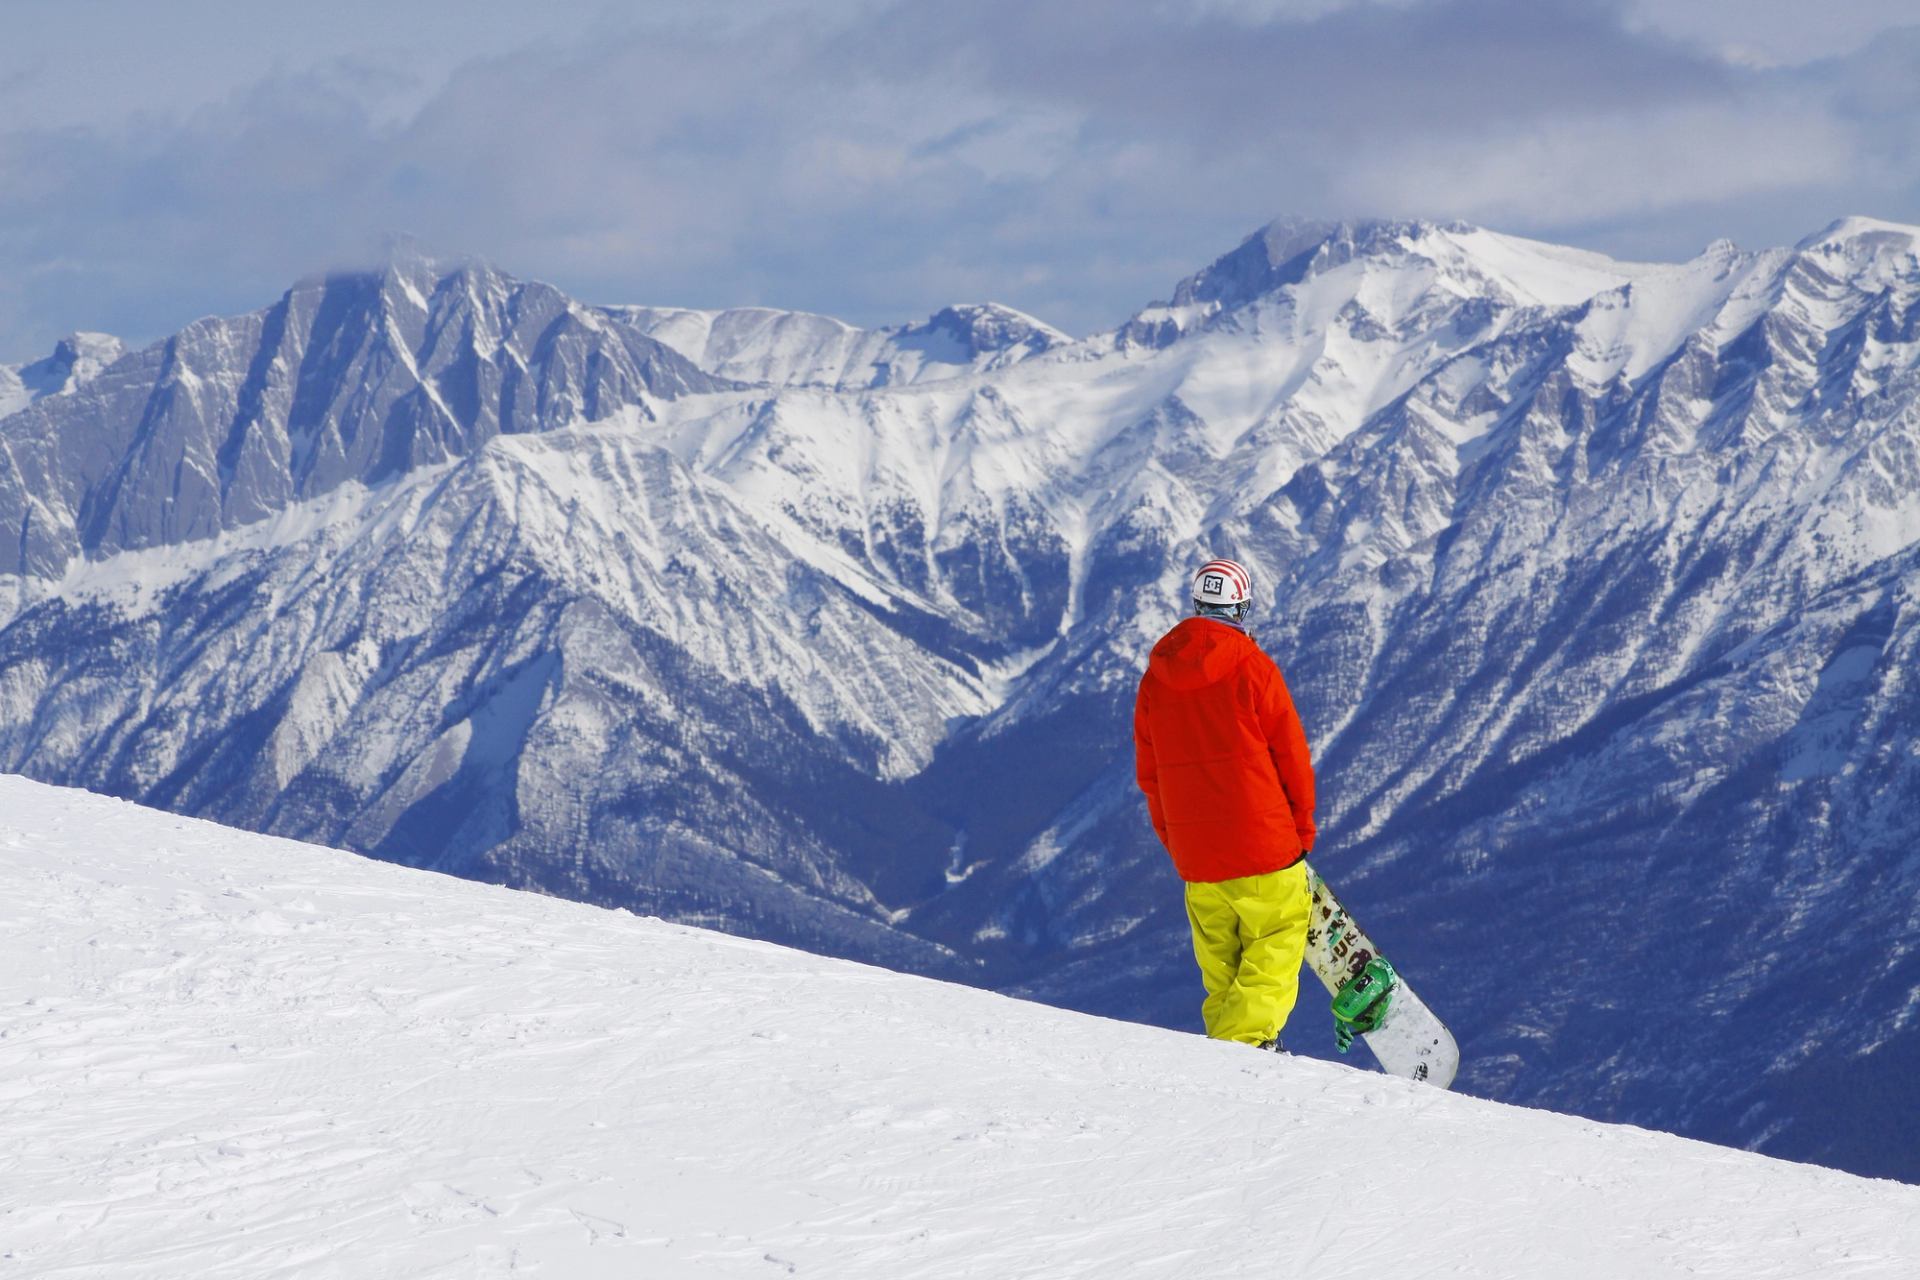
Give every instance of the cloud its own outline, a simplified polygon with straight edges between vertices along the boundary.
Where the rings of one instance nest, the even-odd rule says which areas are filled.
[[[1629,0],[1625,7],[1625,19],[1631,30],[1656,32],[1719,55],[1735,65],[1760,68],[1791,67],[1856,52],[1884,32],[1920,23],[1920,15],[1909,0],[1825,0],[1821,3],[1793,0]]]
[[[1843,183],[1861,162],[1857,140],[1843,123],[1827,114],[1715,104],[1692,104],[1616,115],[1528,122],[1467,139],[1429,139],[1382,154],[1350,174],[1344,185],[1358,205],[1387,209],[1415,203],[1437,215],[1526,229],[1571,227],[1661,212],[1679,203],[1716,205],[1787,188]]]
[[[976,0],[970,5],[844,0],[832,7],[746,6],[719,23],[694,21],[697,5],[644,25],[606,19],[580,38],[498,31],[494,49],[431,77],[370,46],[258,76],[193,109],[0,132],[0,356],[26,358],[75,326],[153,337],[205,312],[254,308],[312,269],[366,260],[396,231],[450,251],[473,252],[596,300],[806,307],[876,324],[923,315],[948,301],[997,298],[1081,332],[1116,321],[1277,213],[1466,217],[1533,234],[1665,254],[1688,252],[1721,233],[1790,240],[1841,211],[1920,217],[1913,175],[1920,108],[1920,37],[1894,31],[1845,56],[1757,69],[1692,36],[1653,27],[1636,7],[1593,0],[1197,0],[1118,6],[1086,0]]]
[[[1182,21],[1170,21],[1161,9],[1078,0],[1036,4],[1007,0],[977,0],[930,14],[920,6],[902,6],[877,23],[864,44],[881,52],[878,64],[919,72],[931,65],[969,71],[1013,98],[1070,102],[1101,124],[1177,134],[1205,146],[1288,133],[1331,132],[1349,140],[1395,131],[1467,127],[1520,114],[1615,108],[1628,99],[1668,100],[1708,96],[1725,86],[1726,67],[1674,45],[1630,35],[1610,6],[1580,0],[1472,0],[1402,5],[1348,4],[1306,21],[1199,9]]]

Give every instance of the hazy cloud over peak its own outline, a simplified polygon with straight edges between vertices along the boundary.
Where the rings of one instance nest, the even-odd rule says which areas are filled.
[[[1112,324],[1276,214],[1458,217],[1636,256],[1683,256],[1723,233],[1751,244],[1787,242],[1846,211],[1920,221],[1914,150],[1920,128],[1920,29],[1901,27],[1904,5],[1831,3],[1818,23],[1799,4],[1566,0],[1187,0],[1123,7],[1082,0],[676,4],[620,8],[563,0],[534,12],[496,0],[395,6],[343,0],[322,20],[218,0],[160,11],[110,0],[76,23],[72,7],[27,0],[11,15],[15,39],[0,55],[0,359],[25,360],[78,326],[151,338],[203,313],[256,307],[309,270],[370,258],[395,231],[606,301],[804,307],[867,323],[913,318],[951,301],[1000,299],[1077,332]]]

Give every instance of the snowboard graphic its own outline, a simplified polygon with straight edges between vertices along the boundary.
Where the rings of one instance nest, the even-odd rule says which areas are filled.
[[[1346,1026],[1345,1036],[1360,1033],[1384,1070],[1391,1074],[1448,1088],[1458,1069],[1458,1050],[1452,1035],[1359,928],[1323,879],[1308,867],[1312,901],[1305,961],[1333,996],[1336,1026]]]

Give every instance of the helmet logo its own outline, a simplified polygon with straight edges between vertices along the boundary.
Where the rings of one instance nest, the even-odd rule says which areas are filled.
[[[1209,594],[1218,595],[1226,594],[1226,587],[1224,578],[1218,574],[1206,574],[1203,579],[1203,591]]]

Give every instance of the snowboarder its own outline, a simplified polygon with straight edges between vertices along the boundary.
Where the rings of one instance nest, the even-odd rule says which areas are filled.
[[[1305,857],[1315,841],[1315,783],[1305,734],[1280,670],[1244,629],[1252,590],[1249,572],[1236,561],[1215,558],[1201,567],[1192,581],[1194,616],[1182,620],[1155,645],[1139,686],[1134,719],[1137,782],[1147,799],[1152,825],[1185,885],[1186,907],[1206,996],[1201,1013],[1208,1036],[1280,1050],[1280,1031],[1295,1004],[1308,927],[1310,895]]]

